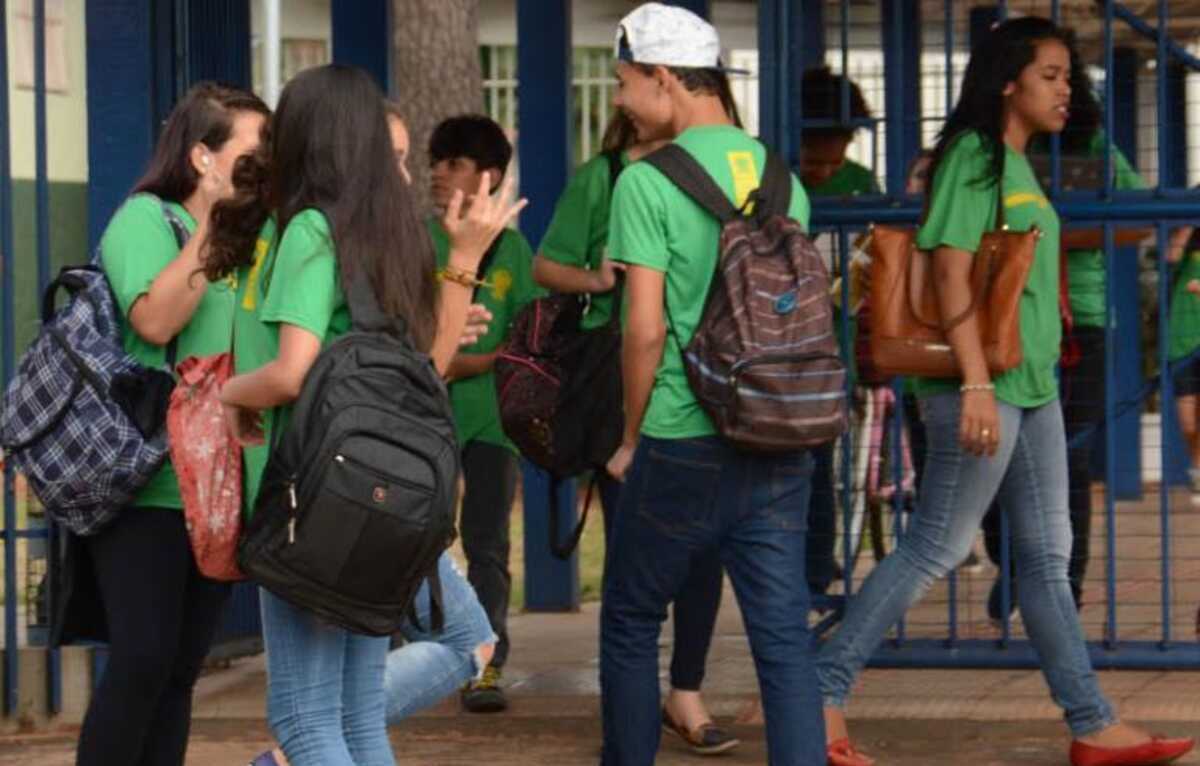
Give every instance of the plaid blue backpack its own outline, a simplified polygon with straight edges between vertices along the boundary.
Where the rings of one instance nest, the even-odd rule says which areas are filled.
[[[0,418],[0,444],[17,472],[22,473],[52,519],[80,536],[98,533],[158,471],[168,453],[164,414],[175,379],[167,370],[146,368],[124,351],[115,297],[99,264],[99,248],[89,265],[64,268],[43,294],[41,329],[19,363],[18,371],[4,393]],[[183,221],[163,204],[163,212],[181,248],[189,236]],[[58,291],[66,290],[70,297],[64,308],[54,310]],[[175,366],[176,341],[172,340],[167,349],[168,370]]]

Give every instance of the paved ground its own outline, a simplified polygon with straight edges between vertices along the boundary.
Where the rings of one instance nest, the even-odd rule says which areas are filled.
[[[509,714],[486,718],[466,716],[451,702],[392,731],[399,762],[413,764],[490,766],[596,764],[600,731],[596,660],[597,608],[591,603],[581,613],[566,615],[520,615],[511,621],[513,651],[506,677],[513,705]],[[855,737],[886,766],[1048,766],[1066,763],[1067,733],[1038,673],[1030,670],[869,670],[856,691],[850,711]],[[241,660],[202,679],[197,693],[194,733],[187,766],[241,766],[270,741],[263,719],[265,674],[261,657]],[[1120,542],[1117,597],[1120,638],[1152,641],[1161,637],[1160,521],[1150,502],[1120,506],[1114,520]],[[1173,735],[1200,735],[1200,672],[1112,672],[1101,672],[1101,683],[1126,718]],[[704,686],[712,712],[728,722],[755,693],[756,683],[739,616],[727,592]],[[1170,594],[1172,639],[1194,642],[1196,608],[1200,601],[1200,563],[1197,559],[1200,515],[1184,498],[1174,498],[1168,548],[1174,556]],[[945,638],[949,604],[956,605],[958,635],[963,638],[995,638],[982,606],[995,571],[960,575],[954,593],[940,584],[908,621],[909,636]],[[65,728],[25,737],[0,737],[0,765],[70,766],[76,729]],[[1092,566],[1083,615],[1090,638],[1102,638],[1105,619],[1105,520],[1098,507]],[[765,764],[762,729],[740,726],[743,747],[714,763]],[[669,765],[705,763],[668,738],[657,763]],[[1200,765],[1200,754],[1179,762]]]

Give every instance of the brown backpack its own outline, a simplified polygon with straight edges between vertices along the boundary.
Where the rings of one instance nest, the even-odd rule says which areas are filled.
[[[803,228],[787,215],[791,194],[791,175],[781,157],[769,151],[760,189],[753,192],[742,210],[738,210],[700,164],[682,148],[671,143],[645,159],[721,223],[719,257],[700,322],[686,346],[670,322],[682,355],[690,387],[720,433],[739,449],[756,452],[780,452],[798,450],[829,442],[843,432],[846,422],[846,373],[838,352],[829,297],[830,280],[824,262]]]

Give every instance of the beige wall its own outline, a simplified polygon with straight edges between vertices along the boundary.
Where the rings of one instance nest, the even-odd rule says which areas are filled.
[[[56,181],[87,182],[86,44],[85,23],[85,0],[62,0],[64,31],[62,51],[65,57],[67,84],[65,92],[48,92],[47,97],[47,135],[49,143],[48,166],[50,178]],[[16,0],[7,3],[8,17],[9,86],[13,174],[16,179],[32,179],[35,175],[34,99],[32,89],[15,86],[21,65],[15,59],[32,50],[31,25],[19,19],[24,2]]]

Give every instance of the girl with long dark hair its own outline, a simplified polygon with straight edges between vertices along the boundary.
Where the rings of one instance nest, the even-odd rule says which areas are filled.
[[[178,480],[169,460],[111,525],[95,536],[68,540],[72,589],[56,630],[59,640],[96,639],[109,641],[108,665],[90,702],[78,743],[77,762],[80,766],[135,764],[142,766],[178,766],[183,763],[189,731],[193,686],[214,635],[230,587],[200,575],[190,548]],[[125,350],[146,366],[160,368],[168,364],[168,346],[174,343],[176,360],[228,351],[234,316],[234,288],[227,282],[211,284],[195,274],[204,261],[211,208],[232,192],[231,173],[239,157],[257,148],[269,111],[262,101],[246,91],[206,83],[194,86],[176,106],[166,122],[146,172],[106,228],[100,243],[100,260],[122,316],[121,328]]]
[[[382,311],[403,320],[411,341],[444,370],[459,343],[471,295],[469,280],[436,282],[432,244],[414,209],[411,192],[398,171],[381,93],[369,75],[357,69],[334,65],[303,71],[285,87],[274,119],[270,151],[238,167],[239,195],[218,210],[206,274],[214,280],[236,272],[240,282],[234,346],[237,374],[221,390],[231,427],[246,449],[247,507],[252,509],[267,456],[264,444],[281,424],[268,411],[278,407],[284,421],[323,345],[348,331],[351,317],[342,285],[361,274],[367,277]],[[345,766],[395,763],[386,737],[384,679],[389,639],[357,635],[330,625],[264,590],[261,595],[268,668],[268,719],[288,761],[296,766]],[[452,199],[446,227],[452,242],[450,262],[455,274],[472,275],[491,241],[524,204],[508,205],[509,184],[500,201],[478,193],[463,216],[461,194]]]
[[[1060,225],[1024,153],[1034,135],[1062,131],[1069,115],[1072,70],[1067,33],[1047,20],[1029,17],[1005,22],[993,29],[972,52],[959,101],[941,133],[932,158],[927,213],[917,237],[917,246],[934,252],[934,275],[942,316],[957,316],[971,306],[970,266],[983,234],[996,226],[997,205],[1002,203],[1007,226],[1018,231],[1037,227],[1043,234],[1019,305],[1023,358],[1021,365],[992,379],[982,351],[974,315],[947,333],[963,375],[957,380],[919,380],[917,390],[928,437],[928,450],[917,510],[898,548],[873,571],[850,604],[837,634],[821,649],[817,669],[826,711],[829,762],[838,766],[871,764],[848,740],[843,710],[855,679],[887,631],[932,585],[965,558],[988,506],[997,496],[1011,517],[1024,623],[1054,698],[1063,709],[1073,738],[1070,757],[1074,766],[1165,764],[1192,749],[1192,739],[1157,739],[1119,722],[1093,671],[1066,574],[1071,541],[1067,499],[1067,453],[1055,371],[1061,338],[1058,298]]]

